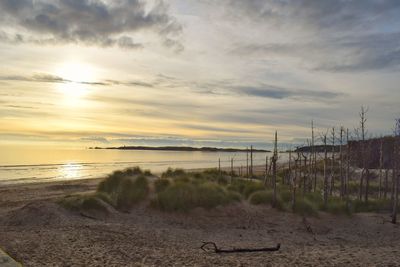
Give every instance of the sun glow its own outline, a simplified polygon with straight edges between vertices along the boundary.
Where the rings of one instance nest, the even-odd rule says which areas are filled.
[[[90,84],[95,82],[95,75],[94,68],[90,65],[84,63],[78,62],[69,62],[61,65],[56,69],[55,74],[63,79],[57,86],[57,89],[65,96],[70,99],[77,99],[82,97],[88,93]]]

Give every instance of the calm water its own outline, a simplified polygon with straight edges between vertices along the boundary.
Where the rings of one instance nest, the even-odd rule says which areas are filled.
[[[9,148],[1,148],[0,161],[0,184],[21,183],[36,182],[50,180],[64,180],[102,177],[115,170],[127,168],[128,167],[139,166],[144,169],[149,169],[155,173],[160,173],[170,167],[191,169],[193,168],[218,167],[218,159],[221,158],[221,167],[226,167],[230,166],[230,159],[234,156],[234,167],[246,166],[246,152],[229,153],[225,152],[216,153],[212,152],[184,152],[162,151],[95,150],[83,149],[55,149]],[[254,153],[253,158],[254,165],[261,165],[265,163],[265,159],[266,153]],[[269,152],[267,156],[272,156]]]

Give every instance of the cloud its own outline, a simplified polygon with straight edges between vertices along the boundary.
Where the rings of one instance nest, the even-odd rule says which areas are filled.
[[[264,58],[287,58],[297,60],[299,65],[305,66],[311,70],[315,70],[333,72],[356,72],[380,70],[391,69],[397,69],[400,65],[400,32],[392,33],[378,33],[365,35],[330,38],[308,41],[309,40],[289,43],[257,43],[241,44],[237,46],[229,52],[232,55],[241,56],[246,55],[251,57]]]
[[[111,1],[89,0],[0,0],[0,40],[18,43],[24,42],[45,44],[74,43],[107,47],[116,46],[126,49],[134,49],[143,47],[142,43],[135,41],[137,33],[151,32],[160,37],[164,45],[175,50],[182,50],[183,48],[178,39],[182,30],[181,26],[174,17],[168,14],[168,7],[162,1],[158,1],[151,7],[141,0],[123,0]]]
[[[315,0],[272,0],[268,1],[260,0],[250,0],[246,1],[236,0],[227,0],[232,11],[237,14],[243,15],[253,20],[263,20],[269,23],[274,27],[296,27],[300,26],[309,30],[327,31],[329,32],[341,30],[341,32],[345,31],[362,30],[378,27],[389,20],[398,18],[398,13],[400,9],[400,2],[396,0],[370,0],[358,1],[336,0],[325,1]]]
[[[80,82],[68,80],[56,75],[49,74],[43,73],[39,73],[41,74],[35,74],[31,76],[16,75],[12,75],[0,76],[0,81],[15,81],[30,82],[34,82],[55,83],[75,83],[91,85],[110,85],[106,82],[99,82],[79,81]]]
[[[400,1],[392,0],[372,0],[358,1],[336,0],[327,1],[311,0],[273,0],[269,1],[255,0],[244,1],[232,0],[225,0],[229,3],[228,14],[240,26],[247,27],[256,23],[258,31],[265,34],[255,38],[244,38],[238,42],[230,52],[231,55],[246,56],[258,59],[269,60],[284,64],[288,62],[304,69],[331,72],[357,72],[383,70],[398,70],[400,63],[400,16]]]

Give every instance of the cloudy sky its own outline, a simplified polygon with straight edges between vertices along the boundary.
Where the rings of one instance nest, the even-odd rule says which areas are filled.
[[[369,106],[367,126],[371,135],[391,134],[395,118],[400,116],[400,0],[329,0],[250,0],[173,0],[169,1],[105,0],[0,0],[0,144],[31,144],[69,146],[116,145],[201,145],[242,147],[252,144],[261,147],[268,146],[276,129],[282,143],[300,143],[310,136],[310,123],[313,119],[318,133],[332,126],[357,127],[360,105]]]

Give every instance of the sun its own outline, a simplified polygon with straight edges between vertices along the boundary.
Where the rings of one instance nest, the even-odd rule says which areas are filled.
[[[57,67],[55,73],[58,77],[62,78],[62,82],[57,85],[57,89],[66,97],[71,98],[78,98],[82,97],[88,93],[90,84],[95,81],[95,75],[94,68],[89,64],[84,63],[80,62],[69,62],[61,64]]]

